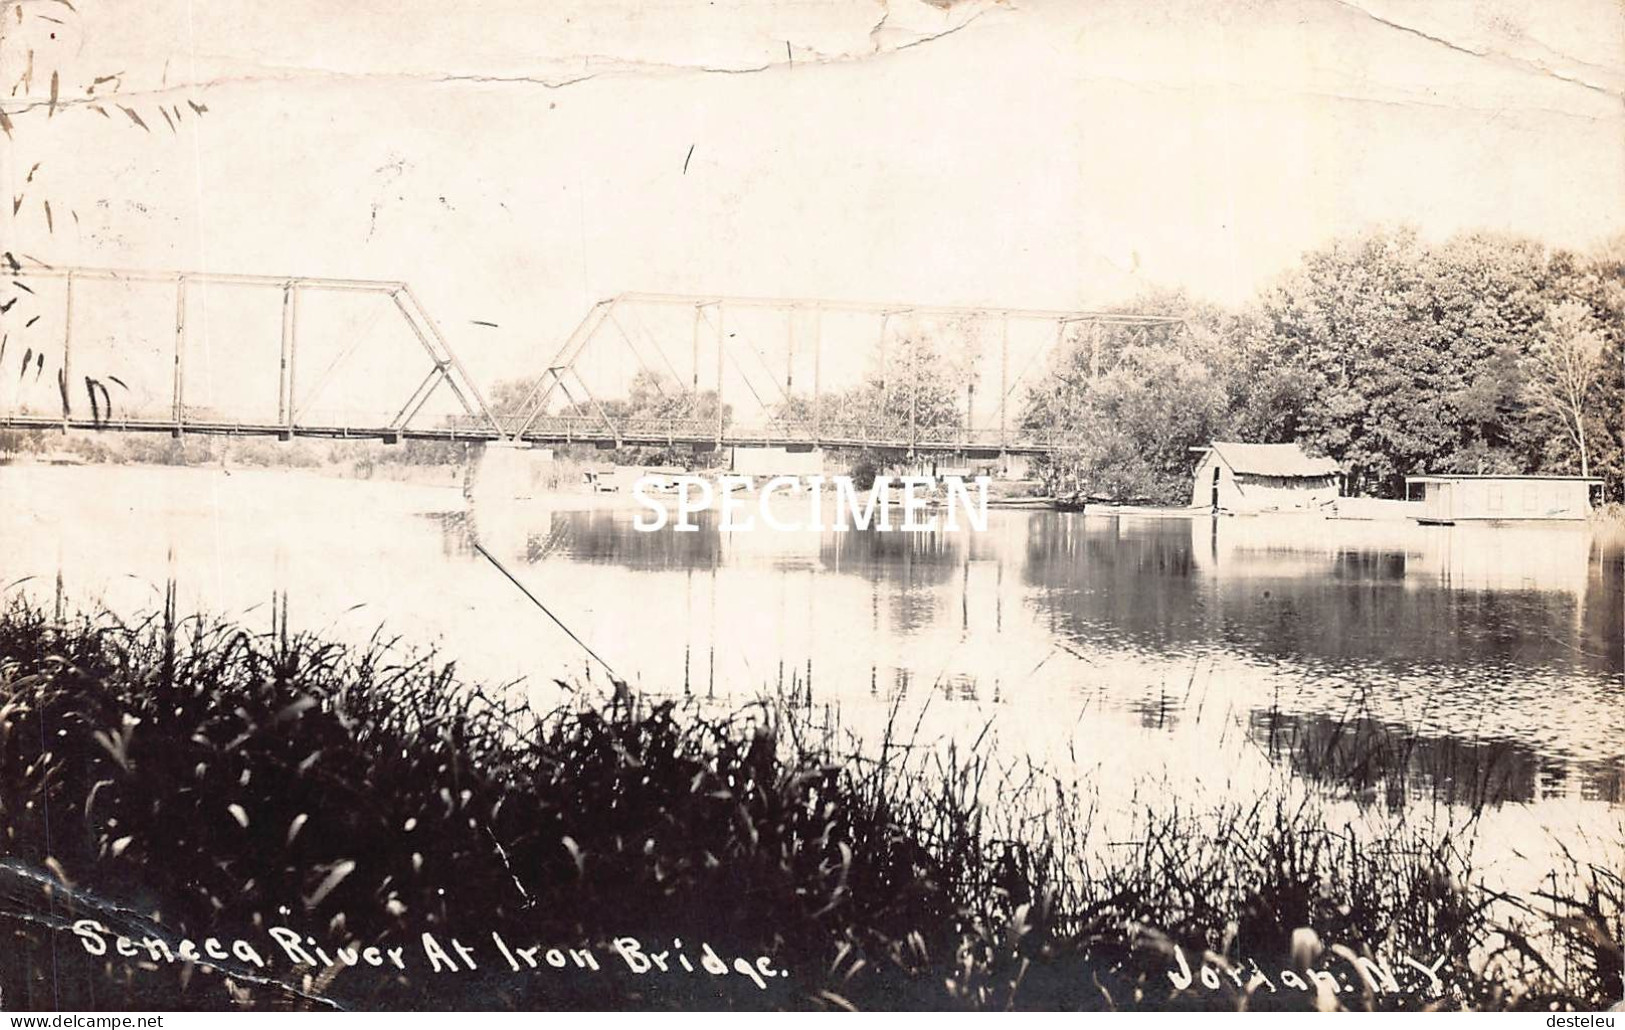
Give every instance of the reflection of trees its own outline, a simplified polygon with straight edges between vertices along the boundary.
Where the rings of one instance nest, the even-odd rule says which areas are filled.
[[[1620,626],[1625,619],[1625,587],[1610,560],[1590,560],[1589,584],[1579,590],[1534,589],[1515,576],[1494,580],[1441,577],[1424,551],[1276,537],[1276,547],[1248,536],[1249,550],[1223,544],[1229,526],[1177,521],[1093,520],[1057,514],[1035,517],[1021,575],[1033,588],[1027,601],[1047,618],[1057,634],[1102,648],[1175,659],[1220,647],[1302,681],[1277,701],[1289,711],[1274,713],[1277,744],[1294,769],[1380,797],[1411,782],[1459,801],[1527,798],[1573,775],[1587,795],[1619,799],[1621,771],[1617,758],[1569,760],[1565,750],[1617,734],[1618,722],[1610,717],[1621,685]],[[1429,724],[1473,732],[1493,710],[1494,740],[1435,732],[1431,739],[1412,742],[1412,726],[1363,725],[1311,713],[1345,709],[1351,691],[1369,690],[1373,710],[1426,714]],[[1180,718],[1182,703],[1168,705],[1153,692],[1137,710],[1154,726]],[[1584,574],[1586,557],[1565,552],[1561,582]],[[1590,711],[1604,720],[1597,737],[1585,728],[1593,717],[1573,713]],[[1530,728],[1530,739],[1509,745],[1514,726]],[[1254,725],[1254,738],[1267,738],[1271,724]],[[1463,547],[1482,547],[1483,541],[1468,536]]]
[[[1219,566],[1204,570],[1198,548],[1224,548],[1225,524],[1213,541],[1185,520],[1128,521],[1082,519],[1056,513],[1035,521],[1026,549],[1023,578],[1037,589],[1033,602],[1052,613],[1058,624],[1082,640],[1106,631],[1154,647],[1196,646],[1214,640],[1258,654],[1332,669],[1356,664],[1409,672],[1420,662],[1440,662],[1458,666],[1554,666],[1618,675],[1618,629],[1613,629],[1611,647],[1576,647],[1581,626],[1594,624],[1597,616],[1576,611],[1581,599],[1570,593],[1517,588],[1463,589],[1418,578],[1399,578],[1399,553],[1358,556],[1357,549],[1318,550],[1314,540],[1256,552],[1223,550]],[[1585,598],[1586,608],[1618,609],[1619,583],[1597,585]]]
[[[698,527],[694,532],[639,532],[633,528],[631,511],[553,511],[550,524],[528,528],[527,538],[561,538],[572,560],[620,565],[633,569],[704,568],[727,563],[718,512],[705,510],[691,517]],[[900,586],[938,586],[951,580],[964,565],[971,534],[881,532],[872,530],[823,533],[817,554],[822,571],[882,579]],[[448,523],[447,533],[466,535],[468,529]]]
[[[1562,791],[1572,772],[1579,777],[1582,796],[1616,802],[1622,799],[1620,766],[1604,761],[1567,762],[1544,756],[1522,742],[1502,739],[1477,739],[1421,732],[1415,727],[1384,722],[1370,717],[1346,718],[1258,709],[1250,714],[1247,734],[1275,760],[1285,762],[1295,776],[1307,778],[1366,801],[1380,799],[1396,810],[1414,796],[1425,795],[1443,803],[1473,807],[1531,800]]]
[[[1188,528],[1184,522],[1163,524],[1124,533],[1117,520],[1097,521],[1058,513],[1034,518],[1026,546],[1023,578],[1036,589],[1032,602],[1050,614],[1063,635],[1075,639],[1099,640],[1102,634],[1133,639],[1157,647],[1206,639],[1206,602],[1195,585],[1196,565],[1190,549]]]
[[[865,531],[828,532],[823,535],[819,555],[821,566],[826,570],[868,575],[881,574],[905,588],[912,585],[935,586],[949,581],[965,561],[966,534],[883,532],[871,530]]]
[[[568,544],[569,557],[578,561],[619,565],[634,569],[666,569],[707,568],[720,563],[722,556],[721,537],[713,512],[702,512],[694,519],[700,527],[695,532],[639,532],[633,528],[630,513],[605,511],[554,512],[551,517],[555,528],[562,522],[566,528],[561,531]]]

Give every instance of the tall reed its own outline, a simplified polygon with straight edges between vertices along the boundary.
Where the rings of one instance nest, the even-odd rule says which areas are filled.
[[[10,1007],[751,1007],[955,1008],[1598,1007],[1619,997],[1622,887],[1618,873],[1575,860],[1534,897],[1504,897],[1476,882],[1472,826],[1401,826],[1378,839],[1336,822],[1316,800],[1282,794],[1198,810],[1167,797],[1148,801],[1127,839],[1098,840],[1089,793],[1069,771],[998,759],[985,747],[923,746],[903,729],[859,752],[808,708],[765,701],[722,715],[682,702],[598,696],[584,683],[572,704],[539,712],[508,691],[485,690],[381,635],[360,649],[288,630],[284,615],[267,632],[175,612],[172,596],[163,612],[131,624],[108,614],[62,619],[16,599],[0,617],[0,826],[0,986]],[[85,918],[132,937],[260,940],[276,925],[340,946],[410,948],[410,969],[201,966],[89,954],[68,928]],[[615,940],[688,953],[768,957],[782,978],[637,973],[616,955]],[[493,931],[512,943],[592,950],[601,971],[543,975],[490,961]],[[427,971],[420,948],[423,933],[479,943],[488,961],[457,976]],[[1359,955],[1383,961],[1417,990],[1371,991],[1354,972]],[[1327,970],[1347,988],[1296,991],[1288,979]],[[1437,962],[1441,996],[1403,958]]]

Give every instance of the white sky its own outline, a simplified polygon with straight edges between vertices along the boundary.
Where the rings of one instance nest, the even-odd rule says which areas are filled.
[[[83,109],[18,114],[15,141],[0,140],[0,174],[14,194],[50,195],[59,217],[51,235],[31,199],[18,216],[0,206],[7,247],[60,263],[390,278],[410,280],[482,383],[535,368],[595,300],[627,289],[1051,308],[1097,307],[1155,283],[1237,303],[1311,247],[1374,223],[1412,223],[1431,237],[1466,229],[1505,229],[1580,248],[1625,229],[1625,8],[1609,0],[1526,3],[1370,0],[1122,0],[882,5],[864,0],[592,0],[588,2],[212,2],[84,0],[84,38],[70,33],[63,96],[81,96],[89,75],[123,71],[123,90],[211,108],[174,135],[154,117],[151,135]],[[22,182],[34,161],[44,161],[37,184]]]

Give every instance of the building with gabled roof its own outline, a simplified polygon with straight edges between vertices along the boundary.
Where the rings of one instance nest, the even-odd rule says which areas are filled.
[[[1339,498],[1342,471],[1331,458],[1309,456],[1298,444],[1259,444],[1216,441],[1198,450],[1201,455],[1193,480],[1192,506],[1227,512],[1324,511]]]

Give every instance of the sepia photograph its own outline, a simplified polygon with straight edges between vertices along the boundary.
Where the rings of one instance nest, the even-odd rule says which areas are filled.
[[[15,1026],[148,1028],[195,1013],[616,1012],[1524,1012],[1550,1026],[1610,1026],[1625,1010],[1625,5],[1613,0],[489,0],[0,0],[0,1008]]]

